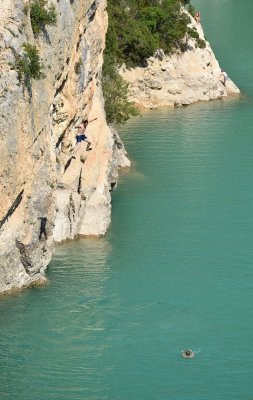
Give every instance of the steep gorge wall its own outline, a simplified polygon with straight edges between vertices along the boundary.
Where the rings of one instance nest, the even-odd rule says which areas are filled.
[[[111,200],[110,191],[117,181],[118,169],[129,165],[122,142],[115,131],[106,125],[101,87],[101,72],[107,25],[106,0],[52,0],[57,12],[57,25],[46,29],[38,38],[34,38],[29,16],[24,13],[24,6],[28,1],[16,0],[0,0],[0,220],[0,293],[45,282],[44,272],[51,258],[55,242],[71,239],[79,235],[99,235],[105,233],[110,222]],[[122,76],[131,83],[130,99],[142,107],[153,108],[163,105],[185,105],[201,100],[209,100],[239,93],[239,89],[229,80],[223,85],[220,78],[221,70],[208,42],[205,49],[195,48],[194,41],[189,40],[187,52],[180,54],[147,59],[147,67],[121,71]],[[17,73],[12,66],[15,61],[15,54],[22,54],[22,46],[24,42],[35,43],[43,60],[45,79],[34,81],[29,89],[19,82]],[[98,119],[88,125],[87,134],[92,143],[92,151],[87,151],[83,144],[79,149],[75,145],[76,127],[83,118]],[[201,26],[192,20],[192,26],[198,30],[200,37],[205,38]],[[40,236],[41,222],[46,219],[46,235]]]
[[[51,258],[55,241],[59,242],[80,235],[95,235],[104,234],[110,222],[110,194],[111,184],[117,181],[118,167],[129,165],[123,146],[116,132],[112,131],[106,124],[101,87],[102,52],[104,48],[107,25],[106,0],[76,0],[52,1],[56,8],[58,25],[49,27],[36,40],[33,35],[29,15],[24,14],[24,0],[0,0],[1,21],[0,36],[0,230],[0,292],[6,291],[44,282],[44,271]],[[22,46],[24,42],[35,43],[43,61],[45,78],[39,81],[33,81],[30,89],[19,82],[17,73],[11,66],[15,61],[15,54],[22,54]],[[92,151],[87,152],[84,145],[76,152],[75,142],[76,126],[85,117],[98,119],[89,125],[86,133],[92,143]],[[47,239],[43,234],[40,239],[41,218],[46,218],[46,227]]]

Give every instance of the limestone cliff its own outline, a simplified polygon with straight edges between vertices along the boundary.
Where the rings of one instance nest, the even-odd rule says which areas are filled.
[[[71,239],[79,235],[100,235],[105,233],[110,222],[111,200],[110,192],[117,182],[119,167],[130,166],[122,142],[115,131],[108,127],[106,123],[101,85],[101,72],[107,25],[106,0],[50,0],[56,9],[57,21],[56,26],[47,27],[38,37],[34,37],[29,12],[25,6],[29,0],[0,0],[0,190],[0,293],[45,282],[44,272],[51,258],[55,242]],[[147,67],[122,71],[122,75],[131,83],[131,99],[142,106],[151,108],[158,105],[188,104],[200,100],[208,100],[240,92],[229,79],[225,85],[221,82],[219,65],[208,43],[205,49],[195,48],[194,41],[188,40],[186,52],[168,57],[158,54],[157,58],[149,58]],[[44,79],[37,81],[33,80],[30,87],[19,81],[18,74],[14,66],[17,55],[23,55],[22,45],[28,42],[37,46],[44,65]],[[84,117],[94,121],[88,125],[86,133],[92,144],[92,151],[86,151],[86,145],[76,146],[76,127]],[[203,39],[201,26],[191,21]]]
[[[47,27],[36,39],[33,34],[29,14],[24,12],[24,6],[27,2],[20,0],[0,0],[1,21],[0,36],[0,185],[1,192],[0,203],[0,293],[45,281],[44,272],[51,258],[55,241],[60,241],[80,235],[95,235],[104,234],[110,221],[110,187],[117,182],[117,172],[119,167],[129,165],[123,146],[116,133],[106,125],[100,81],[103,51],[107,26],[106,0],[78,0],[50,1],[56,7],[57,19],[56,26]],[[45,78],[39,81],[33,81],[29,89],[18,81],[18,74],[12,66],[15,62],[15,55],[22,54],[22,45],[26,42],[36,44],[43,62]],[[87,151],[83,144],[80,149],[75,146],[76,127],[82,118],[98,119],[88,126],[87,135],[92,143],[92,151]],[[39,237],[44,223],[46,231]]]
[[[130,100],[141,107],[148,108],[155,108],[161,106],[174,106],[187,105],[199,101],[207,101],[237,94],[240,92],[234,83],[229,79],[227,79],[224,86],[224,78],[218,62],[209,44],[205,39],[201,25],[198,23],[189,15],[191,19],[190,27],[198,32],[200,39],[205,40],[206,46],[205,48],[200,48],[196,46],[196,40],[189,38],[185,40],[186,52],[177,52],[167,57],[161,50],[156,53],[155,57],[150,57],[147,61],[147,66],[130,69],[122,68],[120,72],[123,78],[130,83]]]

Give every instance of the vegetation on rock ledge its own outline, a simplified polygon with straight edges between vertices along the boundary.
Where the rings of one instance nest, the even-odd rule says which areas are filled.
[[[42,69],[43,68],[37,48],[33,45],[28,43],[24,43],[22,47],[24,48],[24,52],[23,56],[16,56],[16,61],[14,67],[18,73],[19,80],[28,83],[32,79],[38,80],[43,78],[44,76]]]
[[[142,65],[145,59],[153,55],[156,49],[162,48],[168,55],[176,50],[185,51],[187,46],[185,40],[187,38],[192,38],[196,40],[196,46],[205,47],[205,42],[200,39],[196,30],[188,27],[190,20],[189,16],[182,11],[182,6],[188,6],[189,11],[193,14],[194,10],[189,0],[117,0],[108,0],[108,5],[109,25],[107,34],[103,73],[103,89],[105,100],[105,106],[108,122],[113,123],[121,123],[126,121],[132,115],[136,115],[136,111],[133,105],[127,101],[127,85],[120,76],[118,72],[118,67],[124,64],[128,67],[133,67],[137,65]]]
[[[30,6],[30,18],[33,31],[34,35],[38,37],[39,33],[45,29],[46,25],[55,25],[56,23],[57,18],[56,14],[55,7],[54,5],[51,5],[47,8],[46,9],[47,4],[47,0],[33,0]],[[26,7],[24,11],[28,14],[28,7]]]
[[[138,115],[140,113],[138,111],[132,103],[128,101],[128,84],[120,75],[117,69],[116,64],[112,63],[110,59],[108,61],[108,55],[105,55],[104,60],[103,72],[102,81],[103,91],[105,103],[105,108],[107,120],[109,124],[117,123],[115,124],[123,124],[132,116]]]

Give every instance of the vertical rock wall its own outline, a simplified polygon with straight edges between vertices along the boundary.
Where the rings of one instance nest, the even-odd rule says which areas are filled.
[[[95,235],[104,234],[110,221],[110,186],[117,181],[117,171],[119,167],[129,165],[122,145],[116,133],[111,131],[106,124],[100,80],[101,76],[102,60],[107,25],[106,0],[78,0],[50,1],[55,5],[57,14],[57,25],[49,27],[34,39],[29,16],[24,11],[25,2],[21,0],[0,0],[1,19],[0,38],[0,233],[0,292],[6,291],[45,282],[44,271],[51,258],[55,241],[61,241],[79,235]],[[31,87],[26,87],[19,82],[17,73],[12,66],[15,61],[15,54],[22,54],[22,45],[25,41],[37,45],[43,62],[45,78],[38,81],[32,81]],[[75,145],[76,126],[83,118],[98,119],[88,126],[87,135],[92,143],[92,151],[87,151],[83,144],[79,149]],[[46,235],[40,232],[44,221]]]

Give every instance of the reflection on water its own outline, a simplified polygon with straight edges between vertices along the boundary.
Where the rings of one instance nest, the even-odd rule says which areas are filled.
[[[252,229],[253,221],[252,94],[253,90],[252,59],[242,47],[243,56],[248,55],[248,63],[232,63],[235,72],[246,65],[248,91],[246,97],[199,104],[186,108],[166,110],[146,113],[142,118],[133,118],[121,132],[133,164],[132,170],[121,175],[117,192],[113,192],[113,211],[111,228],[105,238],[81,240],[59,246],[48,272],[49,284],[45,287],[28,290],[11,297],[4,298],[0,303],[0,398],[15,400],[69,399],[74,400],[219,400],[251,400],[253,388],[252,379],[252,355],[253,315],[252,311],[253,267]],[[220,13],[232,13],[233,19],[238,13],[238,0],[223,1],[213,0],[219,5]],[[240,14],[244,13],[245,25],[251,29],[252,0],[243,0],[247,8],[241,7]],[[234,44],[242,32],[234,27],[227,39],[233,46],[226,47],[224,55],[234,50]],[[182,360],[181,349],[189,347],[200,351],[193,360]],[[193,0],[209,11],[211,24],[216,17],[210,0]],[[219,44],[223,42],[221,33],[218,38]]]
[[[251,309],[253,283],[252,248],[253,203],[252,114],[251,102],[238,99],[231,102],[217,102],[195,105],[185,109],[166,110],[146,114],[142,119],[133,119],[122,133],[131,158],[135,160],[133,169],[121,176],[117,191],[113,192],[112,225],[106,237],[97,239],[82,239],[58,247],[48,272],[49,284],[45,287],[28,290],[13,297],[7,297],[0,302],[0,376],[0,398],[24,400],[58,399],[71,400],[103,399],[118,400],[154,400],[158,399],[227,400],[250,399],[252,394],[251,357],[250,351],[252,338],[253,316]],[[180,356],[182,348],[202,349],[190,363]]]
[[[29,290],[13,297],[7,297],[0,302],[0,315],[1,337],[0,346],[1,354],[0,373],[1,377],[0,390],[1,398],[23,399],[60,398],[69,399],[90,398],[107,398],[98,394],[93,397],[91,390],[86,389],[90,382],[96,386],[96,382],[104,381],[104,377],[111,369],[111,365],[105,365],[101,368],[100,362],[105,351],[108,346],[101,335],[107,330],[107,325],[104,310],[111,301],[105,287],[106,280],[113,277],[110,265],[107,261],[111,251],[111,246],[106,238],[88,239],[66,244],[58,247],[48,275],[50,283],[44,288]],[[12,370],[15,370],[15,385],[13,381]],[[104,394],[106,383],[100,389]],[[89,394],[86,398],[86,390]]]

